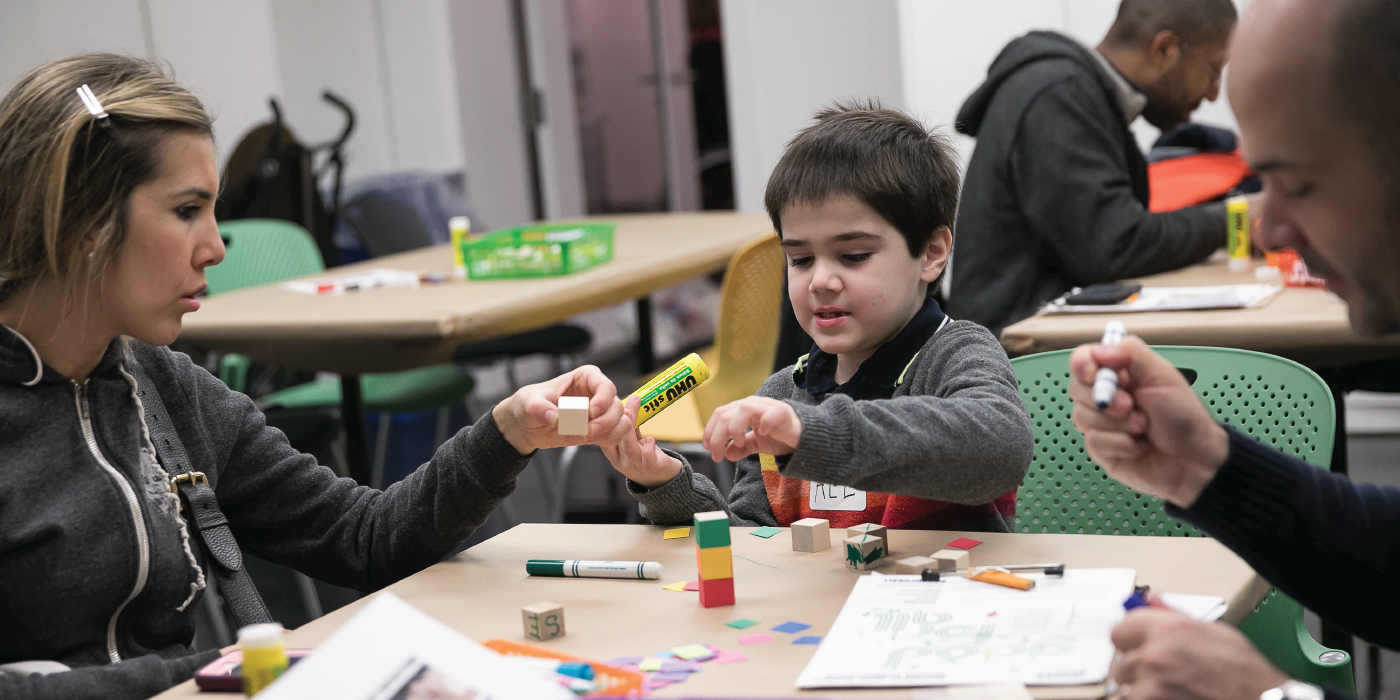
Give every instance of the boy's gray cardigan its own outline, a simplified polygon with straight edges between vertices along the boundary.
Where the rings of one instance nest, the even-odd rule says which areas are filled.
[[[1004,351],[989,330],[968,321],[951,321],[929,339],[905,371],[889,399],[857,400],[843,394],[829,394],[821,401],[793,382],[793,365],[770,376],[756,395],[787,401],[803,423],[799,445],[789,459],[776,459],[782,476],[881,492],[973,505],[986,503],[1016,488],[1024,478],[1032,456],[1033,438],[1029,414],[1019,396],[1017,380]],[[779,526],[770,506],[757,454],[738,462],[735,480],[727,500],[706,476],[696,473],[682,455],[669,452],[683,463],[682,472],[665,484],[649,490],[629,480],[628,488],[640,503],[642,515],[657,524],[687,524],[694,513],[726,509],[734,525]],[[950,530],[1011,531],[1015,518],[995,517],[984,521],[962,523]]]

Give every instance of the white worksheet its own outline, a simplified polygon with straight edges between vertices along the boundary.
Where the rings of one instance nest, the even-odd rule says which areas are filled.
[[[961,578],[947,578],[939,582],[924,582],[917,576],[882,576],[877,574],[861,577],[810,663],[796,680],[798,688],[903,687],[1002,683],[1033,685],[1072,685],[1100,683],[1106,678],[1114,651],[1109,632],[1124,617],[1123,603],[1133,592],[1136,574],[1133,569],[1067,569],[1062,579],[1036,574],[1020,574],[1037,581],[1034,589],[1023,591]]]

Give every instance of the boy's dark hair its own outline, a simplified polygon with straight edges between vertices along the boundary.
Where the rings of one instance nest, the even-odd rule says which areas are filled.
[[[815,123],[798,133],[789,144],[770,176],[765,195],[765,206],[777,232],[782,235],[781,213],[784,207],[795,202],[819,203],[835,195],[848,195],[866,204],[904,235],[911,256],[921,256],[936,229],[945,226],[952,230],[958,204],[960,177],[958,162],[948,138],[898,110],[886,109],[875,101],[836,103],[815,113]]]

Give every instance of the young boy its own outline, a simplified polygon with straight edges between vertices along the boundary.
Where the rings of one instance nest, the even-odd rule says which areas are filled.
[[[769,378],[756,395],[715,409],[704,432],[704,445],[715,458],[737,462],[736,480],[727,500],[680,457],[631,432],[619,443],[602,447],[614,467],[625,475],[645,517],[658,524],[684,524],[697,512],[726,509],[733,524],[785,526],[805,517],[824,517],[835,529],[868,522],[895,528],[1012,531],[1016,492],[1033,454],[1032,430],[1012,368],[996,338],[981,325],[948,319],[928,293],[948,264],[959,185],[958,166],[948,141],[900,112],[872,106],[838,106],[818,112],[815,123],[794,137],[770,178],[764,200],[787,256],[789,297],[799,322],[816,343],[809,354]],[[636,416],[636,398],[625,409]]]

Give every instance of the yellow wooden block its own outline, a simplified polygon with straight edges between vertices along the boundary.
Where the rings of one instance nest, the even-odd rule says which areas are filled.
[[[711,580],[733,578],[732,557],[731,546],[709,548],[697,548],[697,566],[701,580]]]

